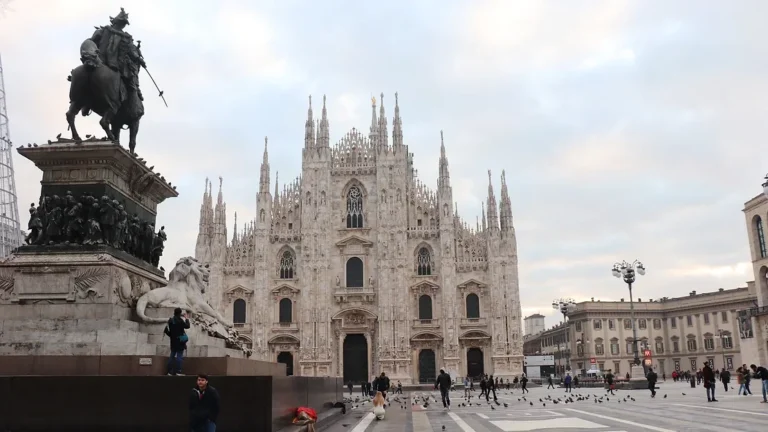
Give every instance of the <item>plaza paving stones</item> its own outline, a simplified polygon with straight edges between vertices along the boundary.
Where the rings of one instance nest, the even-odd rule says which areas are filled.
[[[413,393],[420,403],[415,405],[408,401],[404,410],[396,403],[389,407],[385,420],[364,422],[371,410],[370,403],[351,411],[347,418],[333,426],[328,432],[434,432],[524,432],[531,431],[554,432],[703,432],[707,431],[766,432],[768,422],[768,404],[761,404],[762,395],[738,396],[733,388],[724,393],[721,383],[717,391],[718,402],[708,403],[703,386],[692,390],[688,383],[660,383],[656,399],[651,399],[648,391],[617,391],[614,397],[600,389],[577,389],[572,393],[574,402],[564,403],[566,395],[561,389],[551,390],[537,388],[526,394],[524,402],[519,390],[497,392],[500,405],[489,405],[483,400],[477,407],[479,391],[473,392],[472,407],[459,407],[464,402],[463,391],[452,392],[452,411],[444,411],[438,392]],[[421,399],[431,395],[427,408],[422,406]],[[595,395],[600,402],[595,403]]]

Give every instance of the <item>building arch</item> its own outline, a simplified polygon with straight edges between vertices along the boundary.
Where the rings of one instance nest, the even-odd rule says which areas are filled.
[[[480,318],[480,303],[479,296],[474,293],[468,293],[465,298],[465,313],[467,319],[476,319]]]
[[[300,340],[296,336],[289,334],[277,334],[268,340],[268,344],[274,344],[278,343],[287,344],[299,344]]]
[[[420,276],[427,276],[435,273],[435,255],[434,250],[429,243],[421,242],[414,250],[414,261],[415,273]]]
[[[349,314],[363,314],[366,318],[375,320],[379,317],[375,313],[367,309],[355,307],[350,307],[352,308],[347,308],[340,311],[335,314],[330,318],[333,320],[340,320],[345,316]]]
[[[364,287],[365,277],[364,264],[361,258],[354,256],[349,258],[348,258],[345,264],[346,282],[346,288],[360,288]]]
[[[280,279],[296,279],[297,255],[294,249],[286,245],[279,250],[277,257],[278,266],[277,267],[277,277]]]
[[[239,298],[233,302],[233,322],[235,325],[242,324],[246,323],[247,316],[246,312],[247,308],[246,300]]]
[[[752,219],[752,227],[755,244],[756,251],[756,256],[759,256],[761,258],[766,258],[768,255],[768,250],[766,249],[765,232],[762,219],[760,215],[755,215]]]

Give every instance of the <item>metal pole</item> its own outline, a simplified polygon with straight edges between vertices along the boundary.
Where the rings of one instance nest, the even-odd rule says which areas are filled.
[[[638,365],[640,364],[637,341],[637,333],[635,319],[634,307],[632,291],[632,282],[627,282],[629,288],[630,300],[631,316],[633,336],[633,344],[634,364]]]

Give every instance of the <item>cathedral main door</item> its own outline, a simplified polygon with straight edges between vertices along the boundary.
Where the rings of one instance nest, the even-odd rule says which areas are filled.
[[[349,334],[344,338],[343,349],[343,378],[345,384],[351,381],[356,384],[360,382],[368,382],[370,378],[368,371],[368,351],[367,340],[363,334]]]
[[[483,352],[478,348],[470,348],[467,352],[467,376],[475,378],[484,374],[484,365]]]
[[[434,383],[437,375],[436,371],[435,352],[431,349],[424,349],[419,352],[419,383]]]

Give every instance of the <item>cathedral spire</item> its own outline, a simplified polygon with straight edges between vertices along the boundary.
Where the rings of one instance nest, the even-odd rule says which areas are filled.
[[[260,174],[259,193],[265,194],[269,192],[270,174],[270,168],[268,158],[268,137],[265,136],[264,142],[264,146],[263,159],[260,170]]]
[[[403,145],[402,121],[400,117],[400,113],[398,97],[398,93],[396,91],[395,96],[395,103],[393,125],[393,147],[397,147]]]
[[[220,175],[219,180],[219,189],[217,199],[217,203],[215,207],[215,214],[213,222],[213,234],[211,240],[211,251],[212,255],[211,260],[212,263],[222,263],[224,260],[226,252],[227,237],[226,220],[226,205],[223,198],[223,179]]]
[[[384,102],[384,96],[383,91],[381,94],[379,115],[378,124],[379,139],[378,143],[382,148],[386,148],[388,145],[388,132],[387,121],[385,113]]]
[[[483,202],[481,202],[481,214],[482,226],[482,230],[483,232],[486,231],[487,227],[486,223],[485,203]]]
[[[315,123],[313,119],[312,103],[312,99],[310,94],[309,101],[307,119],[305,123],[305,148],[310,148],[315,146]]]
[[[196,244],[195,257],[202,262],[206,263],[210,262],[211,256],[211,240],[213,232],[213,211],[210,190],[210,181],[206,177],[204,192],[200,212],[199,231]]]
[[[233,244],[237,242],[238,231],[237,222],[237,213],[235,210],[234,215],[234,225],[232,242]]]
[[[327,96],[323,95],[323,105],[322,110],[321,119],[319,123],[317,134],[316,147],[329,147],[329,126],[327,116],[326,101],[326,97]]]
[[[450,188],[450,178],[448,162],[446,155],[445,147],[444,142],[444,135],[441,129],[440,134],[441,141],[440,154],[441,154],[439,164],[439,173],[438,188],[442,190],[446,188]]]
[[[376,113],[376,99],[373,95],[371,98],[372,106],[372,113],[370,130],[369,137],[370,140],[373,145],[377,145],[378,141],[378,123]]]
[[[488,170],[489,183],[488,188],[488,192],[487,203],[488,211],[487,220],[489,230],[492,232],[498,229],[499,225],[497,207],[496,199],[494,193],[492,183],[491,175],[491,171]]]
[[[500,219],[500,226],[502,233],[507,232],[513,229],[513,222],[511,206],[511,201],[509,197],[506,181],[504,169],[501,176],[502,185],[501,194]]]

